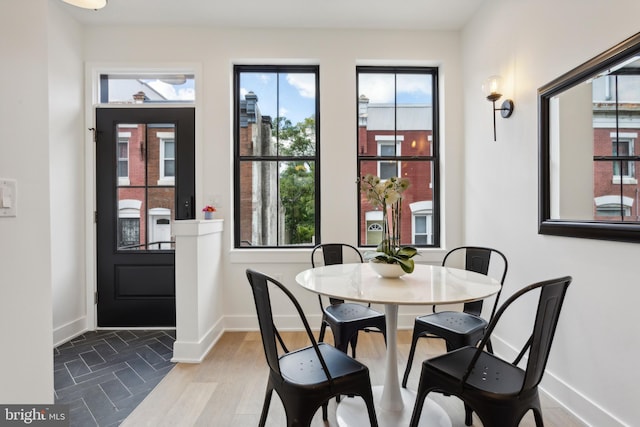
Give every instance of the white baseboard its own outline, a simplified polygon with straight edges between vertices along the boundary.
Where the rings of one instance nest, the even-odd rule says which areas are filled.
[[[74,338],[88,330],[87,325],[87,319],[84,315],[83,317],[77,319],[64,325],[54,328],[53,333],[53,338],[54,348]]]
[[[182,341],[178,339],[174,342],[173,355],[172,362],[189,363],[200,363],[205,357],[220,338],[225,331],[223,318],[221,319],[209,329],[199,341]]]
[[[562,380],[551,371],[546,370],[539,388],[541,392],[573,415],[586,425],[591,426],[628,427],[628,425],[577,390]],[[513,347],[498,336],[492,335],[492,342],[495,353],[509,359],[513,359],[518,355],[518,350]],[[527,362],[524,359],[520,364]]]
[[[258,331],[259,327],[257,317],[254,315],[233,315],[231,316],[225,316],[225,331]],[[301,331],[304,329],[302,323],[297,315],[288,315],[284,316],[274,316],[274,320],[277,325],[279,330],[284,331]],[[307,315],[307,320],[312,330],[320,329],[321,316],[319,315]]]

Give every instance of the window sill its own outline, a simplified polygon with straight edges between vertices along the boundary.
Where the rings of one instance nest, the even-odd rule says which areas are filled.
[[[636,178],[628,177],[623,177],[622,182],[622,184],[637,185],[638,182]],[[618,176],[614,176],[612,182],[612,184],[620,184],[620,177]]]
[[[262,249],[233,249],[230,251],[229,260],[231,264],[252,264],[256,263],[279,264],[306,264],[310,265],[311,254],[312,248],[296,249],[277,249],[266,248]],[[414,260],[419,264],[440,264],[447,251],[440,248],[420,249]],[[370,248],[358,248],[363,253],[372,249]]]

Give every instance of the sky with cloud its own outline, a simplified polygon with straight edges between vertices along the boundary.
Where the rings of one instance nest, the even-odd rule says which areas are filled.
[[[315,88],[314,75],[309,73],[284,73],[244,72],[240,76],[241,95],[242,99],[250,90],[258,96],[258,103],[262,114],[275,117],[277,112],[280,117],[285,117],[295,124],[312,115],[315,110]],[[404,74],[377,74],[361,73],[359,79],[359,95],[365,95],[369,98],[371,103],[393,103],[394,99],[400,104],[432,104],[432,81],[430,75]]]
[[[258,96],[258,103],[262,115],[285,117],[295,124],[315,114],[315,107],[316,91],[314,74],[308,73],[285,73],[245,72],[240,75],[241,99],[250,91]]]
[[[432,80],[430,75],[419,74],[387,74],[361,73],[359,76],[358,86],[359,96],[363,95],[370,99],[370,103],[393,103],[396,95],[395,103],[403,104],[432,104]]]

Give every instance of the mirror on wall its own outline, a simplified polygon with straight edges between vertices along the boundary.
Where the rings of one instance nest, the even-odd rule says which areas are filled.
[[[635,242],[640,242],[640,32],[540,88],[538,92],[539,112],[539,234]]]

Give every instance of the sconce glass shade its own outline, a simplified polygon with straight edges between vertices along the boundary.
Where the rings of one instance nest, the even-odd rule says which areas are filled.
[[[483,84],[482,89],[485,96],[488,100],[494,102],[499,99],[502,95],[502,79],[499,75],[494,75],[487,78]]]
[[[105,7],[107,3],[107,0],[62,0],[66,3],[82,8],[88,9],[92,9],[96,10]]]

